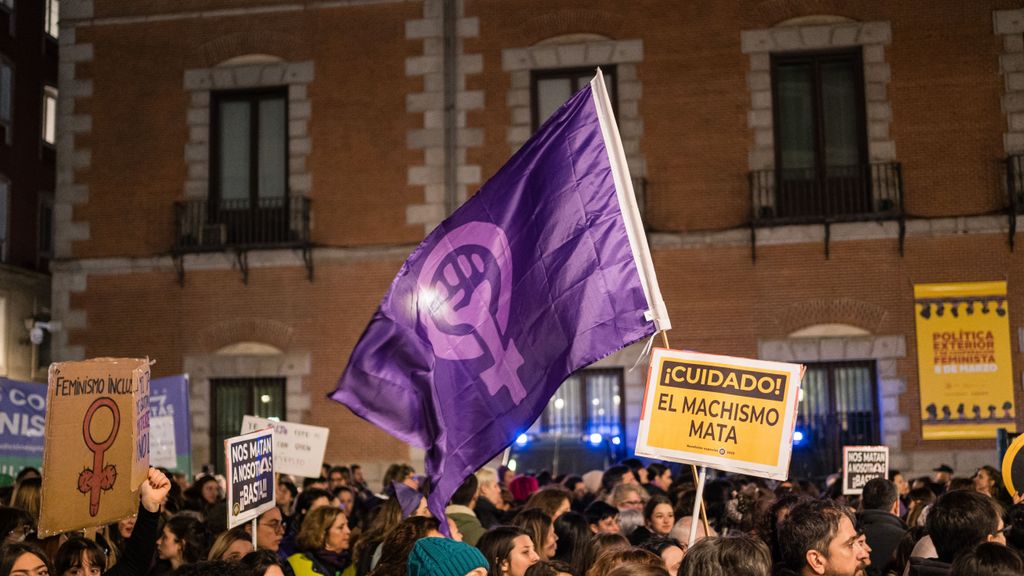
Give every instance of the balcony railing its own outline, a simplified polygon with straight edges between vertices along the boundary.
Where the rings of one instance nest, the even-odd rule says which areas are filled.
[[[1008,156],[1005,162],[1006,168],[1006,185],[1008,197],[1009,241],[1011,252],[1014,248],[1016,228],[1016,215],[1024,213],[1024,155]]]
[[[179,277],[183,282],[182,256],[187,253],[235,251],[243,276],[247,280],[248,265],[246,253],[250,250],[282,248],[301,249],[309,274],[312,279],[312,262],[310,254],[310,201],[307,197],[291,197],[261,198],[254,204],[248,199],[222,200],[214,206],[207,198],[175,202],[175,239],[172,251],[179,260]]]
[[[897,219],[903,212],[903,201],[901,168],[898,163],[874,163],[847,167],[830,167],[822,172],[811,169],[764,170],[751,172],[749,176],[753,210],[752,219],[757,226],[804,223]]]
[[[751,230],[755,259],[756,255],[756,228],[795,224],[823,223],[826,227],[825,240],[826,257],[828,253],[829,224],[842,222],[898,220],[900,227],[900,249],[901,255],[905,231],[902,176],[900,163],[873,163],[844,167],[829,167],[824,170],[805,169],[763,170],[748,173],[752,207]]]

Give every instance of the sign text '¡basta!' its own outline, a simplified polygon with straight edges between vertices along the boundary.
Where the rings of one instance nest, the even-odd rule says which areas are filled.
[[[240,443],[231,447],[232,473],[232,483],[244,483],[238,491],[238,502],[243,508],[268,498],[270,493],[270,481],[273,477],[272,442],[271,437],[263,437],[250,442]]]
[[[657,401],[657,410],[687,414],[695,416],[689,423],[689,437],[736,444],[738,440],[736,426],[727,422],[734,422],[775,427],[782,417],[777,408],[758,406],[739,399],[733,401],[685,396],[676,404],[674,395],[661,393]],[[663,365],[661,384],[667,387],[713,392],[734,396],[772,400],[781,402],[785,400],[787,377],[783,375],[768,374],[733,368],[690,364],[667,361]],[[708,418],[712,420],[701,420],[696,417]]]

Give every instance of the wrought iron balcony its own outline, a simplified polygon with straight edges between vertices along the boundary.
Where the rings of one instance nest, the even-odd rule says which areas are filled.
[[[901,254],[904,231],[904,206],[901,167],[899,163],[872,163],[842,167],[829,167],[823,170],[807,169],[762,170],[749,173],[752,213],[751,222],[752,240],[756,243],[756,228],[792,224],[822,223],[826,225],[826,256],[828,252],[828,226],[833,223],[844,222],[897,220],[900,224],[900,246]]]
[[[175,202],[175,239],[172,251],[179,265],[179,278],[183,281],[184,271],[182,265],[183,255],[189,253],[235,251],[245,281],[248,273],[247,252],[251,250],[291,248],[302,250],[304,262],[312,279],[312,262],[310,252],[310,199],[294,195],[293,197],[261,198],[255,204],[248,199],[222,200],[215,205],[207,198]]]
[[[1014,248],[1016,228],[1016,215],[1024,213],[1024,155],[1014,155],[1006,158],[1005,164],[1006,172],[1006,186],[1008,197],[1007,209],[1009,222],[1009,244],[1012,252]]]

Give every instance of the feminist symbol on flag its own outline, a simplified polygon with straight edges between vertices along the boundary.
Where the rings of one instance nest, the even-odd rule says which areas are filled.
[[[419,297],[418,302],[421,320],[436,356],[449,360],[474,360],[488,355],[492,364],[479,374],[492,397],[503,388],[507,388],[515,405],[519,405],[527,394],[516,370],[525,362],[514,342],[506,334],[510,312],[512,265],[508,241],[502,229],[487,222],[470,222],[455,229],[440,238],[425,261],[418,278]]]

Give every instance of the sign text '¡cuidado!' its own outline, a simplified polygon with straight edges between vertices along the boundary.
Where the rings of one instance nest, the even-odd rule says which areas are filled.
[[[238,504],[244,509],[255,503],[269,499],[274,470],[272,456],[272,438],[268,436],[256,440],[235,445],[231,447],[232,472],[232,483],[237,486]]]
[[[661,384],[668,387],[688,389],[706,392],[715,392],[732,395],[784,402],[786,397],[787,375],[777,374],[702,364],[692,364],[684,362],[665,361],[662,366]]]

